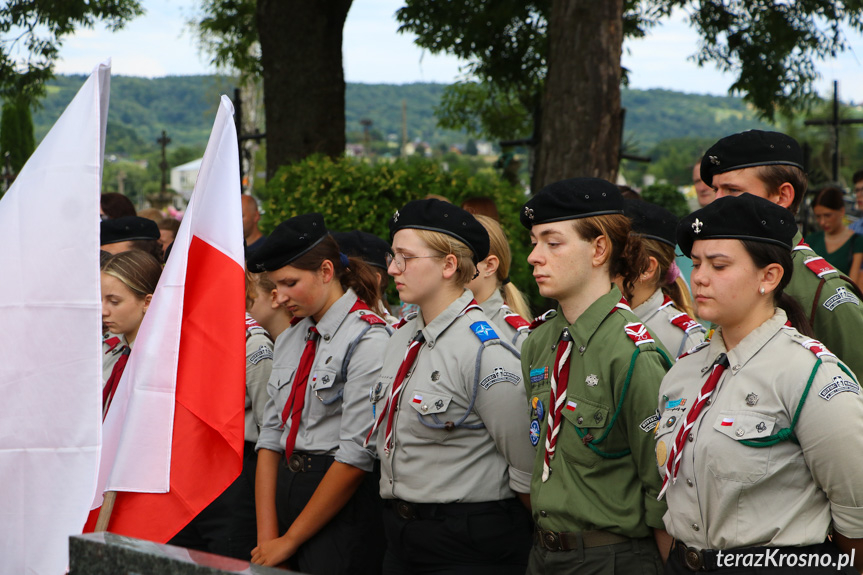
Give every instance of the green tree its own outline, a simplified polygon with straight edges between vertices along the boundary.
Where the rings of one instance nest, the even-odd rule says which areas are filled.
[[[2,117],[0,117],[0,159],[4,158],[8,152],[11,168],[17,174],[35,149],[34,127],[29,104],[26,98],[8,98],[3,104]]]

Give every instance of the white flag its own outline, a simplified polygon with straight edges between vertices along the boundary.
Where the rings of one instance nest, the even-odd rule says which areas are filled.
[[[22,169],[13,185],[0,202],[0,427],[0,573],[61,575],[68,565],[68,536],[81,532],[95,491],[101,436],[101,313],[99,263],[99,210],[102,157],[109,96],[110,61],[97,67]]]

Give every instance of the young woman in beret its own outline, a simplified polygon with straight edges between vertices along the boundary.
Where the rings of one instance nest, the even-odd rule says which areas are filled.
[[[525,497],[529,487],[531,450],[526,438],[528,427],[517,351],[498,334],[465,286],[477,274],[477,264],[488,256],[489,235],[473,216],[456,206],[434,199],[412,201],[395,212],[390,222],[393,252],[388,270],[403,301],[417,305],[420,311],[392,335],[378,382],[371,391],[376,421],[367,441],[375,443],[381,463],[380,495],[384,500],[384,522],[387,544],[383,573],[523,574],[531,538],[529,514],[517,496]]]
[[[275,285],[279,303],[294,315],[294,325],[282,333],[276,342],[264,418],[257,445],[256,500],[259,544],[251,554],[255,564],[288,566],[305,573],[379,573],[383,551],[374,449],[362,445],[372,423],[367,390],[376,383],[389,337],[387,325],[372,308],[379,300],[377,278],[361,260],[344,256],[329,233],[320,214],[305,214],[282,222],[246,262],[251,270],[266,272]]]
[[[532,319],[526,299],[516,286],[511,283],[509,276],[512,260],[511,250],[505,234],[499,223],[490,217],[482,215],[474,215],[488,233],[490,242],[489,255],[477,264],[478,275],[466,285],[473,293],[475,298],[494,326],[499,328],[504,339],[520,349],[522,343],[527,336],[530,323]]]
[[[681,220],[677,238],[682,251],[693,259],[693,291],[700,316],[718,326],[711,340],[679,359],[662,382],[655,450],[668,508],[664,521],[676,541],[665,572],[679,574],[702,570],[740,574],[857,573],[847,556],[841,559],[838,552],[853,553],[858,570],[863,564],[863,480],[858,459],[850,455],[863,446],[863,404],[856,376],[819,342],[811,338],[805,315],[792,298],[782,292],[791,279],[793,266],[791,252],[797,228],[792,213],[766,199],[748,194],[721,198]]]
[[[660,206],[641,200],[624,199],[624,213],[632,223],[632,230],[647,254],[649,264],[633,285],[630,302],[633,311],[654,335],[675,358],[703,341],[706,331],[702,325],[693,319],[695,314],[689,290],[675,262],[676,230],[678,220],[676,216]],[[619,288],[623,287],[619,277],[616,281]]]
[[[629,293],[649,262],[640,242],[632,237],[629,220],[623,215],[623,199],[616,185],[597,178],[575,178],[548,185],[525,204],[520,220],[530,231],[533,248],[528,258],[541,295],[559,301],[558,314],[535,329],[522,347],[522,368],[533,425],[532,443],[537,446],[531,488],[531,503],[538,534],[531,552],[528,573],[606,573],[610,574],[655,573],[661,571],[660,549],[671,546],[662,522],[665,505],[656,500],[660,486],[653,455],[653,428],[656,422],[656,394],[670,360],[632,310],[612,279],[621,275],[625,293]]]

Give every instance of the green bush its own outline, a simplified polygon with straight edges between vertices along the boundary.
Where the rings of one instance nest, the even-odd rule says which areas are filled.
[[[416,157],[388,162],[369,163],[345,157],[336,159],[318,155],[281,168],[267,184],[263,200],[264,212],[261,219],[261,227],[267,233],[283,220],[303,213],[322,212],[328,228],[336,232],[358,229],[372,233],[389,241],[388,223],[394,212],[409,201],[433,194],[445,197],[457,205],[470,197],[487,196],[495,201],[501,217],[501,223],[510,241],[513,253],[512,282],[526,293],[532,302],[540,300],[530,267],[526,261],[530,248],[529,233],[519,224],[519,213],[526,198],[523,192],[504,181],[490,168],[471,175],[459,169],[447,171],[436,161]]]
[[[642,191],[641,196],[643,200],[650,202],[665,208],[679,218],[682,218],[690,213],[689,207],[685,197],[678,190],[675,186],[668,184],[656,184],[647,187]]]

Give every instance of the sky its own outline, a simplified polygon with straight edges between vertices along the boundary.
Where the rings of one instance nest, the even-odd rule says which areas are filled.
[[[80,30],[65,40],[56,69],[58,73],[89,73],[97,63],[111,56],[114,74],[151,77],[214,73],[195,45],[194,38],[187,24],[197,10],[198,0],[141,0],[147,14],[134,20],[123,31],[112,33],[101,27],[91,30]],[[404,0],[354,0],[345,25],[343,48],[346,82],[374,83],[451,82],[460,77],[462,62],[452,56],[434,55],[415,46],[411,34],[398,34],[394,14]],[[689,58],[697,51],[697,35],[687,26],[685,13],[678,12],[662,25],[651,30],[647,38],[625,42],[622,64],[630,70],[630,87],[640,89],[661,88],[692,93],[726,95],[734,77],[711,66],[700,68]],[[863,35],[849,31],[846,36],[852,49],[831,61],[817,63],[822,77],[816,84],[819,93],[828,97],[832,92],[832,80],[839,80],[840,98],[844,101],[863,102]]]

